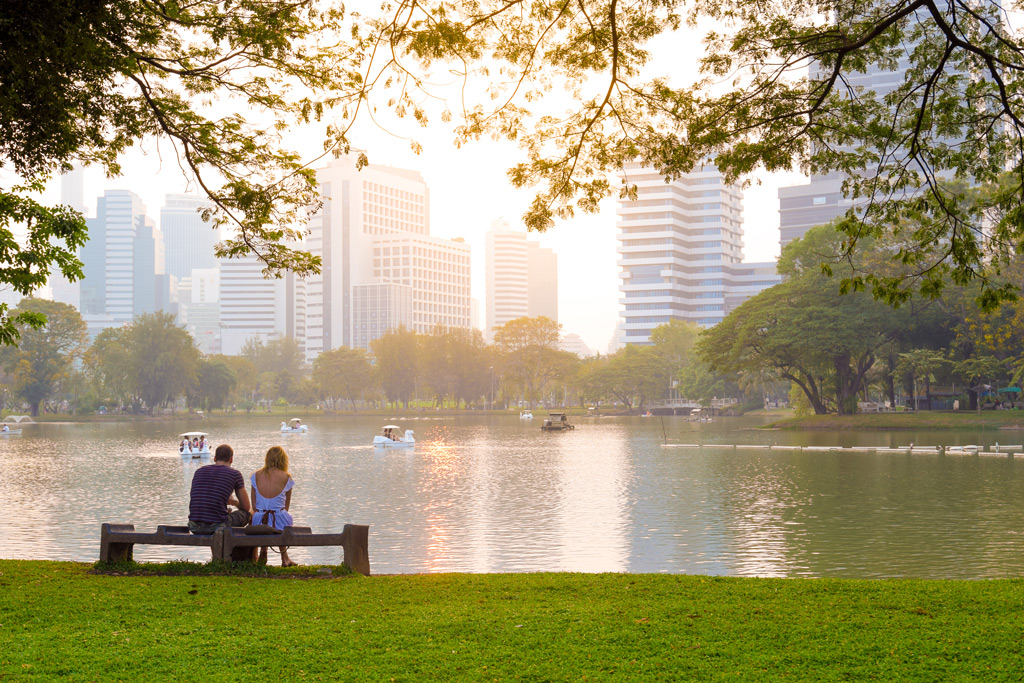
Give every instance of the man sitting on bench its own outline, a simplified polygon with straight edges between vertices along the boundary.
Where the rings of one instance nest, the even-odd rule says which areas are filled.
[[[223,444],[216,448],[214,456],[214,464],[201,467],[194,473],[191,486],[188,528],[194,534],[211,534],[221,528],[228,526],[245,526],[251,518],[252,510],[241,473],[232,467],[233,457],[233,450],[229,445]],[[235,505],[238,509],[228,512],[228,505]]]

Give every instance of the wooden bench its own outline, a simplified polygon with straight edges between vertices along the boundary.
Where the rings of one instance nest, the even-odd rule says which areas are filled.
[[[101,528],[100,562],[132,561],[134,544],[159,545],[175,545],[211,548],[213,560],[234,561],[251,559],[253,548],[268,546],[306,547],[321,546],[341,546],[344,553],[343,564],[352,570],[368,576],[370,572],[368,553],[368,525],[345,524],[341,533],[314,534],[309,527],[286,527],[282,533],[261,535],[247,534],[244,527],[229,527],[208,535],[190,534],[188,527],[159,525],[156,532],[138,532],[132,524],[102,523]]]

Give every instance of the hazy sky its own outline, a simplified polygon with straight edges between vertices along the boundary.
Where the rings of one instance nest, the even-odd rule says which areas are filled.
[[[485,320],[484,236],[494,219],[505,218],[514,226],[522,226],[521,218],[532,198],[532,191],[511,189],[506,178],[506,169],[519,160],[519,151],[515,144],[486,141],[457,148],[451,143],[450,125],[434,122],[426,129],[410,129],[410,122],[384,121],[390,130],[413,135],[424,148],[419,156],[411,151],[409,141],[379,129],[365,116],[351,136],[354,146],[367,150],[372,163],[419,170],[424,177],[431,195],[431,234],[442,237],[463,237],[472,245],[473,295],[480,303],[480,321]],[[600,214],[580,215],[569,221],[562,221],[546,233],[532,236],[544,246],[553,249],[559,258],[559,317],[564,333],[578,333],[592,350],[606,351],[617,321],[619,304],[615,217],[616,199],[605,200]],[[150,216],[158,221],[164,194],[198,190],[188,187],[169,144],[146,141],[122,160],[124,174],[119,178],[107,180],[98,169],[85,170],[85,203],[91,215],[95,210],[95,198],[107,189],[128,189],[142,196]],[[799,174],[762,177],[763,184],[746,190],[744,203],[745,261],[767,261],[778,256],[778,186],[806,182]],[[667,64],[680,79],[692,77],[700,42],[667,36],[654,49],[653,73]],[[321,127],[292,130],[284,142],[310,160],[322,152]],[[59,202],[59,183],[52,183],[45,200]]]

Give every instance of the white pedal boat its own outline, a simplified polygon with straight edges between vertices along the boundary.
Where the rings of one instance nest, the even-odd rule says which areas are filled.
[[[308,433],[308,425],[302,424],[300,418],[293,418],[287,422],[282,422],[280,428],[280,432],[285,433]]]
[[[406,429],[403,436],[399,436],[400,427],[393,425],[386,425],[383,429],[383,435],[376,435],[373,440],[373,444],[375,448],[408,448],[415,446],[415,440],[413,436],[413,430]]]
[[[208,433],[200,432],[187,432],[179,435],[181,440],[178,446],[179,455],[184,458],[201,458],[205,456],[209,456],[211,453],[209,440],[207,439]],[[193,442],[197,437],[200,441],[200,445],[196,447]]]

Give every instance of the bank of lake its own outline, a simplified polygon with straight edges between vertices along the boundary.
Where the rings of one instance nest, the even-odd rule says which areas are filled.
[[[1020,624],[1024,615],[1024,580],[953,581],[725,578],[687,575],[550,573],[335,576],[328,567],[318,577],[278,570],[259,577],[257,567],[228,576],[133,575],[131,568],[108,567],[98,574],[94,564],[0,560],[0,679],[69,681],[236,680],[254,675],[263,680],[410,681],[617,680],[814,680],[991,681],[1019,680],[1024,661]]]

